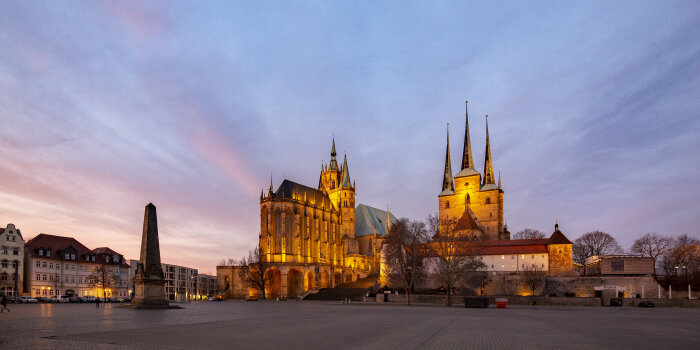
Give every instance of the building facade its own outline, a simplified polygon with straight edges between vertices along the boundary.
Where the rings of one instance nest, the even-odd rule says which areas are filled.
[[[644,276],[648,275],[651,276],[655,274],[655,266],[653,258],[633,255],[609,255],[607,256],[592,256],[587,258],[584,265],[583,274],[587,276]]]
[[[396,218],[387,211],[363,205],[356,206],[356,184],[351,179],[346,155],[341,166],[337,163],[335,144],[333,139],[330,164],[322,164],[317,187],[313,188],[285,179],[275,192],[271,181],[267,194],[260,193],[260,227],[259,244],[262,258],[274,266],[265,273],[271,274],[271,284],[265,295],[271,298],[296,298],[306,291],[334,286],[378,273],[380,247],[385,235]],[[230,285],[233,290],[239,287]],[[256,290],[249,290],[254,295]]]
[[[25,252],[24,245],[24,240],[19,229],[10,223],[4,228],[0,228],[0,295],[12,295],[19,296],[24,290],[23,286],[24,278],[24,256]]]
[[[176,265],[161,263],[165,281],[164,285],[166,298],[172,302],[185,302],[198,300],[202,300],[215,294],[217,289],[217,281],[215,276],[199,274],[197,269]],[[139,260],[131,259],[129,262],[129,277],[128,284],[130,294],[133,290],[133,280]]]
[[[107,247],[96,248],[92,250],[88,248],[74,238],[44,234],[40,234],[26,243],[25,266],[25,291],[29,293],[34,297],[51,297],[57,295],[63,295],[79,297],[91,296],[113,298],[128,296],[128,265],[122,255]]]

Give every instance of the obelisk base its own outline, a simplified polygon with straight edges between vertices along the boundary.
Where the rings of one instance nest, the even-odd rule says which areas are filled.
[[[180,308],[175,306],[170,306],[165,294],[164,288],[165,280],[158,278],[144,278],[138,275],[134,279],[134,297],[131,301],[131,304],[125,307],[137,309],[157,309]]]

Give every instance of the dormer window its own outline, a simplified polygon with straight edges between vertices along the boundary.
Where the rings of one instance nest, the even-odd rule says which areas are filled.
[[[51,250],[47,250],[46,253],[47,258],[49,256],[51,256]]]
[[[110,262],[110,257],[108,256],[105,257],[106,262]]]
[[[70,259],[70,255],[69,253],[65,253],[64,256],[64,257],[66,260]]]
[[[94,263],[95,259],[95,256],[93,256],[95,255],[91,256],[91,261],[93,261]]]
[[[44,250],[43,249],[39,249],[39,255],[42,256],[44,255]]]
[[[75,254],[71,254],[71,260],[75,260],[76,258]]]

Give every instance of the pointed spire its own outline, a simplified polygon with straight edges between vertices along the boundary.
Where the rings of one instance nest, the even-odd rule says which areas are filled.
[[[272,174],[271,172],[270,184],[269,191],[268,189],[268,193],[270,196],[273,192],[273,185],[272,178]]]
[[[557,217],[555,220],[555,231],[558,231],[559,230],[558,219]]]
[[[461,169],[474,168],[474,164],[473,159],[470,141],[469,127],[468,124],[468,109],[467,107],[468,101],[465,101],[465,111],[466,116],[465,129],[465,135],[463,152],[463,156],[462,160]]]
[[[498,189],[502,189],[501,184],[501,174],[500,170],[502,169],[498,168]]]
[[[450,155],[449,140],[449,123],[447,123],[447,141],[446,152],[445,169],[444,173],[442,191],[450,191],[454,192],[454,181],[452,175]]]
[[[331,157],[330,168],[332,170],[338,170],[338,166],[336,158],[336,150],[335,146],[334,137],[333,137],[331,153]]]
[[[488,127],[488,115],[486,115],[486,144],[485,155],[484,174],[483,185],[490,184],[494,184],[495,182],[491,155],[490,146],[489,134]]]
[[[342,178],[341,183],[342,183],[341,187],[351,187],[351,184],[349,172],[347,161],[347,155],[345,155],[342,167]]]
[[[388,205],[387,203],[386,220],[386,233],[387,235],[390,231],[391,226],[390,217],[390,210]]]

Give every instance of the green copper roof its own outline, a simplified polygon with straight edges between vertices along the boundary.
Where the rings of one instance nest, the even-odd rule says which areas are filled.
[[[378,235],[385,236],[387,235],[386,228],[387,212],[383,210],[362,204],[357,206],[355,216],[355,235],[356,237],[374,234],[375,227]],[[389,219],[392,224],[398,221],[398,220],[393,214],[389,213]]]

